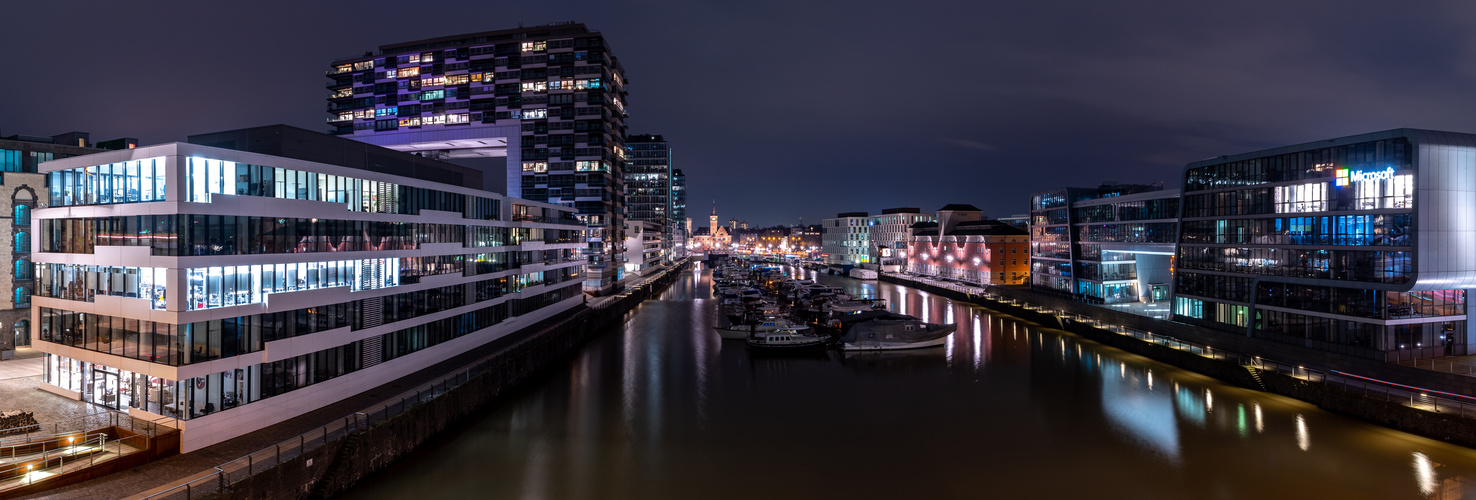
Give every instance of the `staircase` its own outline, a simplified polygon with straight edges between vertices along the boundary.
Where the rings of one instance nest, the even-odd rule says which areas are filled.
[[[1270,392],[1259,374],[1259,370],[1253,366],[1245,365],[1244,367],[1249,373],[1251,377],[1256,383],[1259,388],[1264,392]]]
[[[336,481],[339,475],[344,471],[350,458],[358,452],[363,434],[362,432],[354,432],[346,436],[342,445],[334,456],[332,461],[327,467],[323,475],[314,485],[307,498],[312,500],[316,500],[328,498],[328,490]]]

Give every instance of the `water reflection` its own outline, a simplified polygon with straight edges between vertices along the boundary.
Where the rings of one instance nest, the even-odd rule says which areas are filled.
[[[753,357],[740,342],[721,340],[709,329],[716,312],[707,273],[687,273],[664,297],[641,306],[618,328],[592,341],[564,368],[515,396],[481,420],[423,449],[345,497],[350,498],[763,498],[782,490],[785,497],[858,498],[1097,497],[1216,498],[1388,498],[1461,497],[1476,471],[1476,453],[1334,416],[1297,402],[1231,387],[1068,335],[896,285],[816,275],[819,281],[885,299],[893,311],[960,323],[943,347],[898,352],[824,353],[808,357]],[[778,472],[751,481],[755,467]],[[1309,429],[1319,430],[1318,446],[1312,448]]]
[[[1302,415],[1298,414],[1295,420],[1297,446],[1303,451],[1308,451],[1311,445],[1310,435],[1309,435],[1305,419]]]
[[[1135,442],[1153,449],[1172,462],[1178,463],[1179,457],[1179,436],[1174,402],[1169,394],[1158,393],[1138,387],[1126,378],[1125,365],[1119,365],[1123,369],[1121,377],[1101,377],[1101,401],[1106,414],[1119,429],[1129,434]]]

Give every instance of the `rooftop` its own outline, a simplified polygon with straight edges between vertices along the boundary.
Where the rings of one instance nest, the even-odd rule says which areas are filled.
[[[266,126],[194,135],[187,137],[188,143],[335,165],[476,189],[483,189],[481,172],[477,170],[336,136],[285,125]]]

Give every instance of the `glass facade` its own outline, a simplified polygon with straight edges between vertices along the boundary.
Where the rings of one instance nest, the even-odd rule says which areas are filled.
[[[209,203],[211,194],[251,196],[344,203],[353,211],[379,213],[416,215],[422,210],[434,210],[463,214],[468,218],[484,220],[500,220],[500,200],[343,176],[197,157],[190,157],[186,164],[187,202]]]
[[[1174,317],[1186,322],[1336,352],[1387,360],[1466,354],[1465,290],[1407,292],[1354,288],[1359,284],[1398,286],[1414,281],[1414,147],[1407,138],[1396,137],[1192,167],[1186,170],[1182,229],[1177,257]],[[1326,280],[1326,284],[1308,285],[1306,280]]]
[[[570,211],[540,204],[505,205],[496,195],[436,189],[186,155],[173,163],[173,152],[158,157],[46,173],[51,207],[165,201],[165,178],[185,184],[173,187],[185,203],[210,203],[215,196],[254,196],[345,204],[305,205],[291,217],[197,214],[162,214],[68,218],[69,212],[16,207],[12,245],[26,252],[13,262],[16,279],[33,279],[42,298],[34,323],[38,348],[46,352],[44,382],[78,392],[83,400],[116,409],[135,409],[181,419],[199,418],[331,380],[581,295],[583,226]],[[259,363],[269,342],[316,334],[324,342],[304,354],[301,343],[281,343],[274,350],[288,359]],[[277,312],[258,306],[202,312],[209,309],[271,303],[270,294],[334,288],[355,294],[312,293],[276,298],[296,309]],[[171,313],[138,315],[140,307],[81,306],[85,302],[107,302],[98,296],[144,299],[150,309]],[[141,362],[178,368],[179,381],[121,369]],[[142,255],[187,259],[146,259],[143,267],[97,265],[108,262],[137,264]],[[232,369],[200,376],[201,371],[223,369],[201,364],[222,359]],[[28,287],[16,287],[15,301],[29,303]],[[32,254],[30,225],[36,226],[39,253]],[[316,402],[292,400],[293,408],[311,408]],[[193,210],[219,212],[224,205],[218,204]],[[333,335],[360,332],[353,342]],[[127,252],[106,247],[146,247]],[[334,303],[312,298],[333,296]]]
[[[153,158],[54,171],[47,174],[52,207],[166,201],[166,163],[163,157]]]
[[[1092,303],[1137,302],[1146,295],[1153,301],[1151,292],[1155,287],[1168,285],[1167,262],[1160,259],[1146,265],[1154,271],[1141,276],[1139,257],[1132,251],[1167,252],[1172,247],[1178,227],[1179,193],[1164,190],[1158,185],[1105,184],[1096,188],[1063,188],[1034,195],[1032,199],[1030,255],[1031,287],[1072,295]],[[1162,275],[1162,283],[1137,283],[1140,277],[1158,279]]]
[[[179,381],[163,379],[99,364],[76,360],[48,353],[44,363],[43,381],[64,389],[79,392],[84,401],[116,409],[134,408],[173,418],[188,420],[283,394],[352,373],[364,368],[366,342],[360,341],[272,362],[258,364]],[[580,285],[576,284],[533,296],[500,303],[448,318],[387,333],[376,338],[379,347],[373,358],[387,361],[410,354],[500,323],[510,317],[527,313],[581,295]],[[221,346],[197,346],[196,350],[201,352]],[[423,304],[423,309],[436,311],[436,304]],[[191,328],[210,329],[209,325],[194,324]],[[185,351],[184,356],[192,355],[195,351]],[[218,320],[213,328],[220,330]],[[51,314],[54,319],[63,315]]]
[[[36,294],[40,296],[93,303],[95,295],[150,299],[150,308],[164,311],[167,285],[165,268],[115,267],[49,263],[36,264],[37,272]]]
[[[181,214],[59,219],[40,220],[43,252],[94,254],[96,245],[152,247],[151,255],[161,256],[249,255],[290,253],[413,250],[425,243],[464,243],[468,229],[465,225],[309,218],[284,218],[237,215],[193,215]],[[510,228],[472,226],[473,230],[494,235],[507,232]]]

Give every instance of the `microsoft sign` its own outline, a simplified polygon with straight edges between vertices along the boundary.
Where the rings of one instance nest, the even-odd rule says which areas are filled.
[[[1353,182],[1359,182],[1389,180],[1394,177],[1395,171],[1393,167],[1389,167],[1383,170],[1365,171],[1361,170],[1357,171],[1352,171],[1346,168],[1338,169],[1335,173],[1335,185],[1339,187],[1346,186]]]

